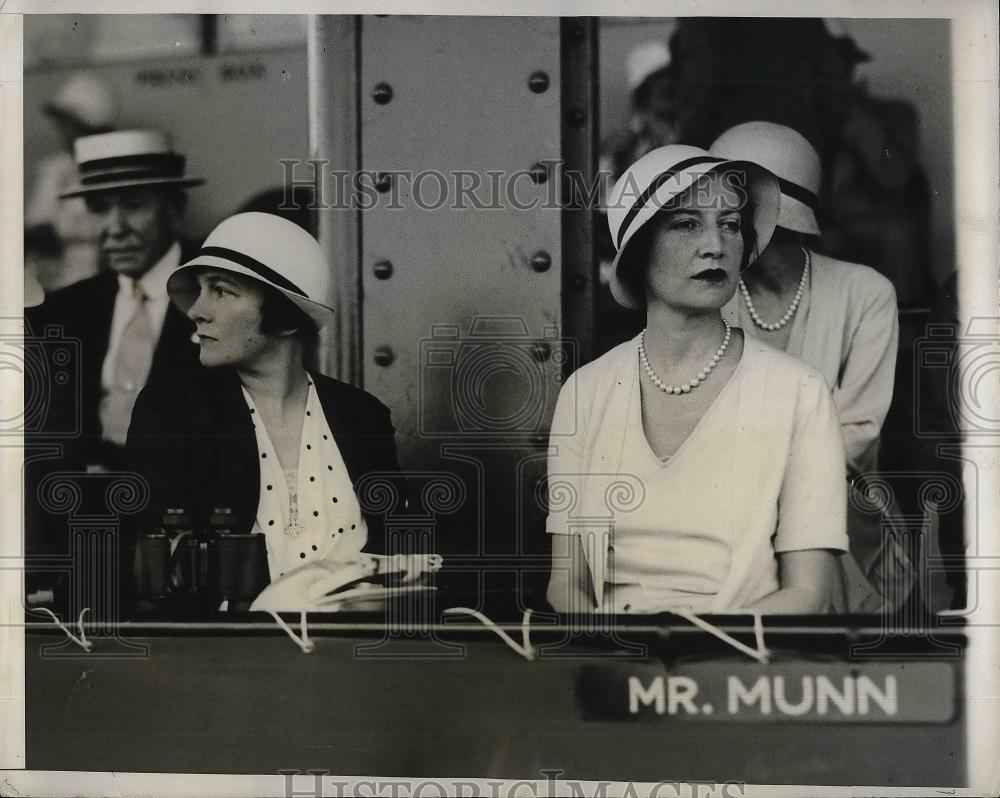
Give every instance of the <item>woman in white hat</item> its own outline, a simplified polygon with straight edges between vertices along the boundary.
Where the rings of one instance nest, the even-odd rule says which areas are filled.
[[[174,270],[167,287],[172,301],[196,323],[201,363],[208,368],[193,377],[148,384],[137,399],[127,442],[136,469],[148,479],[152,495],[142,523],[155,530],[167,508],[181,508],[202,521],[217,507],[233,510],[236,532],[264,534],[272,581],[294,567],[318,560],[351,561],[362,549],[378,551],[383,547],[381,517],[365,512],[354,489],[366,474],[399,474],[390,411],[370,394],[305,368],[305,353],[316,341],[318,329],[331,319],[329,269],[317,240],[296,224],[268,213],[240,213],[224,221],[209,236],[197,256]],[[404,501],[401,479],[397,491],[399,503]]]
[[[803,136],[789,127],[759,120],[737,125],[722,134],[710,148],[717,157],[749,160],[774,173],[781,189],[780,210],[774,235],[751,269],[741,275],[738,291],[723,310],[725,319],[752,335],[806,363],[824,376],[836,407],[845,449],[847,471],[856,492],[855,476],[876,471],[880,433],[892,400],[899,330],[896,296],[892,283],[870,267],[836,260],[816,252],[813,243],[821,235],[815,214],[822,170],[818,154]],[[838,611],[876,611],[884,601],[864,574],[889,573],[899,600],[913,583],[914,574],[906,556],[886,545],[882,531],[883,513],[862,511],[873,503],[860,496],[848,504],[848,527],[852,556],[841,559],[845,574],[835,602]],[[881,559],[893,566],[878,564]]]
[[[725,161],[693,147],[672,145],[654,150],[632,165],[616,184],[609,210],[609,225],[617,250],[611,282],[613,296],[624,307],[645,307],[647,325],[643,333],[572,374],[560,392],[550,438],[548,531],[552,534],[553,556],[548,598],[556,610],[643,613],[683,609],[695,612],[755,611],[776,613],[825,611],[838,553],[846,548],[843,448],[834,409],[822,378],[811,369],[724,323],[719,311],[733,295],[740,272],[767,246],[778,214],[779,192],[773,176],[753,164]]]
[[[710,149],[717,157],[753,161],[775,174],[781,189],[781,205],[775,234],[752,268],[741,276],[738,292],[723,310],[727,319],[753,335],[812,366],[827,379],[839,415],[850,476],[876,469],[878,438],[892,399],[898,336],[898,318],[895,292],[891,282],[870,267],[835,260],[815,252],[812,241],[821,235],[814,213],[820,188],[821,165],[818,154],[803,136],[789,127],[768,122],[748,122],[729,129],[716,140]]]

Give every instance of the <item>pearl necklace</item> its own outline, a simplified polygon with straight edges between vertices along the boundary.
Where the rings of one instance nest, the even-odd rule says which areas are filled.
[[[650,363],[645,350],[645,344],[646,328],[642,333],[639,344],[639,353],[641,362],[652,382],[665,393],[677,395],[689,392],[703,382],[716,366],[726,351],[731,339],[731,327],[724,318],[725,332],[722,343],[713,355],[704,369],[699,372],[696,377],[680,386],[671,386],[665,383],[655,372]]]
[[[806,280],[811,261],[810,252],[803,247],[802,251],[805,257],[805,262],[800,280],[793,300],[789,308],[777,323],[768,323],[762,320],[756,310],[749,292],[742,278],[739,278],[739,287],[742,294],[750,316],[757,327],[771,331],[781,329],[793,318],[802,298]]]

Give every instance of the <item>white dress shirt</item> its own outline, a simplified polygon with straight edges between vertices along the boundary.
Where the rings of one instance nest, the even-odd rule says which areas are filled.
[[[146,307],[150,317],[151,328],[155,331],[157,342],[161,333],[166,313],[170,302],[166,287],[169,276],[180,263],[181,257],[181,248],[179,242],[174,242],[160,260],[137,281],[147,299]],[[136,297],[133,289],[134,279],[124,275],[118,275],[119,287],[114,307],[109,345],[102,368],[102,386],[106,391],[112,387],[114,376],[114,365],[120,345],[123,331],[135,310]]]

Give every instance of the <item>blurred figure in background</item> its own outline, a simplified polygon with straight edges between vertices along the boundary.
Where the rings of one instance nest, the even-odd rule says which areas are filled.
[[[822,190],[818,198],[817,215],[823,223],[823,251],[841,260],[867,264],[892,281],[901,307],[927,307],[934,293],[929,257],[929,184],[919,161],[919,112],[908,102],[876,96],[856,77],[856,66],[872,59],[849,35],[835,35],[827,21],[820,19],[690,17],[681,19],[670,41],[670,81],[680,142],[704,147],[734,125],[758,119],[792,127],[812,143],[819,154],[823,169]]]
[[[71,188],[78,180],[76,163],[72,154],[74,141],[81,137],[110,131],[114,129],[118,113],[118,105],[112,89],[103,81],[89,74],[79,73],[71,78],[43,109],[58,131],[62,149],[40,161],[35,179],[25,203],[26,240],[34,253],[42,252],[45,256],[31,261],[35,276],[46,291],[52,291],[96,274],[99,267],[94,222],[82,198],[60,198],[61,194]]]
[[[675,115],[675,106],[670,77],[670,51],[664,42],[648,42],[637,46],[629,52],[626,63],[627,83],[630,93],[631,115],[627,129],[611,136],[602,148],[601,171],[610,173],[612,181],[618,178],[626,168],[648,152],[658,147],[678,142],[679,138]]]
[[[625,64],[629,93],[630,115],[627,128],[613,133],[602,144],[598,175],[600,183],[599,208],[594,226],[600,262],[599,273],[600,289],[597,300],[601,322],[599,336],[610,339],[632,336],[641,326],[641,315],[620,307],[612,298],[609,286],[616,247],[610,236],[607,220],[607,201],[615,182],[630,165],[649,152],[662,146],[678,143],[680,138],[676,120],[670,50],[665,42],[650,41],[636,46],[628,53]],[[603,351],[610,347],[603,342],[598,348]]]
[[[289,185],[274,187],[255,194],[239,206],[236,213],[255,212],[272,214],[291,221],[314,236],[318,238],[318,222],[314,190],[310,185]]]

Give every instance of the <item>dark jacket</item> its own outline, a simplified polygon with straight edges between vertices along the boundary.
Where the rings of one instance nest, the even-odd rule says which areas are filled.
[[[25,550],[28,557],[65,556],[69,553],[67,514],[47,508],[40,495],[45,476],[55,473],[81,474],[77,481],[85,501],[78,514],[107,515],[110,511],[103,486],[82,476],[88,464],[98,464],[117,472],[126,466],[123,448],[103,441],[99,410],[102,393],[101,374],[109,346],[113,312],[118,290],[117,274],[108,270],[49,294],[42,305],[25,310],[26,350],[39,354],[25,380],[26,407],[34,408],[25,431]],[[149,379],[163,378],[167,373],[201,371],[198,347],[191,339],[195,325],[172,304],[168,308],[152,362]],[[118,568],[124,600],[132,578],[127,539],[121,539],[118,546],[125,556]],[[62,576],[56,578],[44,570],[36,574],[41,584],[66,583]]]
[[[256,517],[260,486],[259,454],[251,416],[243,396],[238,376],[233,369],[205,369],[197,375],[148,384],[139,395],[133,414],[126,448],[132,467],[149,482],[150,500],[133,525],[139,531],[158,529],[167,508],[181,508],[191,514],[194,525],[204,525],[214,507],[229,507],[234,512],[237,533],[251,533]],[[367,392],[322,375],[312,374],[316,393],[357,494],[363,479],[381,473],[393,487],[394,501],[374,508],[372,499],[358,496],[369,531],[367,551],[384,551],[384,514],[405,508],[405,487],[399,470],[390,411]]]
[[[113,312],[118,289],[117,274],[107,271],[53,292],[41,306],[26,311],[27,324],[34,336],[44,336],[46,328],[55,328],[59,338],[73,340],[80,359],[73,378],[76,383],[73,390],[65,390],[58,394],[60,403],[73,402],[75,407],[51,407],[51,418],[78,418],[78,439],[71,445],[80,447],[85,462],[100,463],[113,468],[122,466],[111,446],[103,443],[99,412],[102,393],[101,374],[109,346]],[[168,307],[151,366],[149,380],[155,380],[171,372],[189,372],[200,370],[198,346],[192,340],[195,325],[171,303]]]

